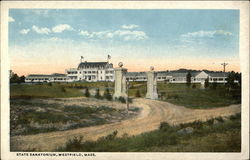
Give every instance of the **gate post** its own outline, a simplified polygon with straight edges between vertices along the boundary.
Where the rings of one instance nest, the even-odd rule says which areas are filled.
[[[157,88],[157,77],[156,79],[157,74],[154,70],[154,67],[151,66],[150,69],[151,70],[147,72],[147,91],[146,98],[151,99],[158,99]]]

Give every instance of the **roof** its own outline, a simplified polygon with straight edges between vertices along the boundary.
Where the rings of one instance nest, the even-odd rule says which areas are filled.
[[[214,77],[227,77],[229,73],[225,72],[227,73],[221,72],[210,72],[212,73],[207,73],[209,76]]]
[[[157,72],[157,76],[169,76],[177,78],[180,77],[186,77],[188,73],[188,72],[175,72],[167,71],[169,72],[160,71],[162,72]],[[227,78],[228,73],[225,73],[225,76],[223,72],[204,72],[207,74],[212,77],[222,77],[226,76]],[[127,72],[126,76],[130,77],[137,76],[135,77],[142,76],[146,76],[146,72]],[[194,71],[190,72],[192,77],[194,77],[201,73],[203,71]]]
[[[146,76],[146,73],[144,72],[127,72],[126,75],[128,77],[132,76],[137,77],[142,76]]]
[[[30,77],[28,78],[37,77],[66,77],[66,75],[65,74],[55,73],[50,75],[42,74],[31,74],[27,76],[27,78]]]
[[[78,65],[77,69],[88,67],[95,68],[101,67],[105,67],[110,63],[106,62],[88,62],[84,61],[86,62],[82,62]],[[112,65],[111,63],[110,65]]]

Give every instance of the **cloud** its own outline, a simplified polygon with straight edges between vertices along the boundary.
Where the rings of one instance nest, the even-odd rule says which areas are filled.
[[[30,29],[24,29],[20,30],[19,34],[20,32],[20,34],[24,34],[24,35],[28,33],[29,33]]]
[[[125,29],[134,29],[139,27],[140,26],[133,24],[129,24],[131,25],[123,25],[122,28]]]
[[[90,36],[89,32],[84,30],[80,30],[79,35],[86,36]]]
[[[87,38],[92,38],[105,39],[109,38],[108,39],[116,38],[121,39],[126,41],[133,40],[143,40],[148,38],[148,37],[145,32],[141,31],[136,31],[138,30],[133,31],[129,30],[117,30],[113,31],[107,30],[108,31],[91,32],[83,30],[82,29],[79,33],[79,35],[81,35]]]
[[[148,38],[145,32],[141,31],[137,31],[121,30],[116,30],[114,34],[119,36],[123,38],[125,40],[143,40]]]
[[[32,11],[31,9],[32,13],[37,14],[35,15],[43,16],[47,17],[49,13],[49,10],[45,9],[32,9]]]
[[[72,31],[73,29],[70,25],[66,24],[60,24],[52,28],[52,31],[56,33],[59,33],[65,31],[65,30]]]
[[[204,31],[200,30],[202,31],[193,32],[189,32],[185,34],[182,34],[181,37],[184,38],[204,38],[209,37],[207,38],[212,38],[217,35],[227,36],[231,36],[232,34],[233,33],[222,30],[208,31]]]
[[[11,22],[15,22],[15,19],[12,17],[10,15],[8,21]]]
[[[40,28],[34,25],[32,26],[32,30],[39,34],[49,34],[51,32],[49,28],[43,27],[45,28]]]

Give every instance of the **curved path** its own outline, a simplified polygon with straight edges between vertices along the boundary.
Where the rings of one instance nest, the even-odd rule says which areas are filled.
[[[129,135],[135,135],[154,130],[159,128],[160,123],[164,121],[174,125],[175,124],[190,122],[197,120],[204,121],[211,118],[219,116],[228,116],[237,113],[241,111],[240,105],[233,105],[226,107],[217,108],[209,109],[190,109],[185,107],[179,106],[174,105],[166,102],[159,101],[146,99],[135,99],[132,105],[142,108],[141,113],[137,117],[119,122],[108,124],[96,126],[75,129],[71,130],[37,134],[36,135],[18,136],[11,137],[11,141],[12,151],[21,151],[34,149],[37,151],[54,151],[58,147],[63,146],[68,139],[74,136],[83,136],[85,140],[95,140],[102,136],[106,136],[116,130],[118,131],[118,137],[125,133]]]

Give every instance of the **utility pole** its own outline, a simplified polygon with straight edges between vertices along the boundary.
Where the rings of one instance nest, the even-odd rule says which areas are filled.
[[[226,65],[227,67],[228,63],[224,63],[226,62],[220,64],[223,65],[223,71],[225,74]]]
[[[223,67],[224,79],[225,77],[226,65],[227,67],[228,63],[223,62],[225,63],[221,63],[221,64]],[[225,78],[224,80],[224,86],[225,84]]]

